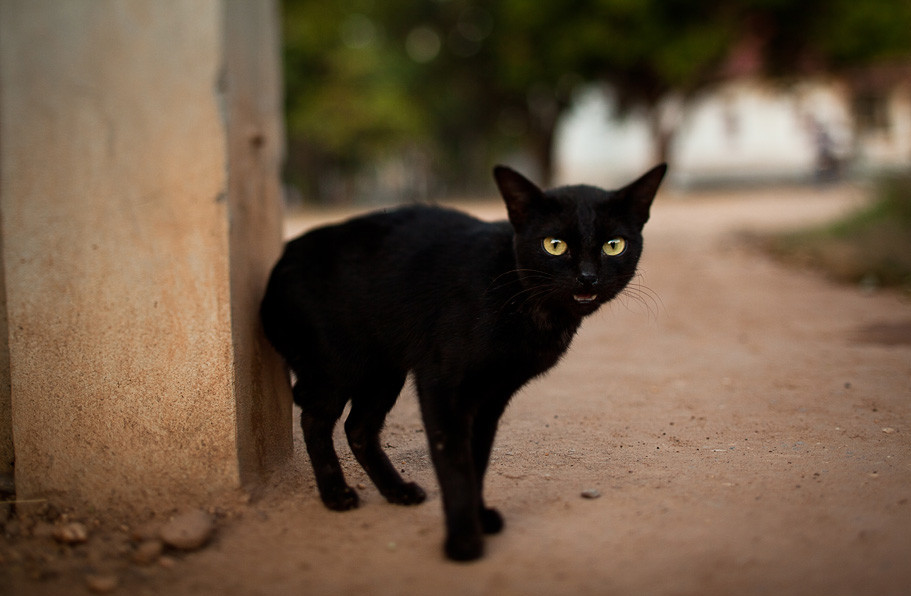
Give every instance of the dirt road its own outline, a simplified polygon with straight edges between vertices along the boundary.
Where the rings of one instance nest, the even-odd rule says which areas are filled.
[[[393,461],[428,491],[428,503],[410,509],[385,503],[345,448],[340,448],[350,483],[362,485],[360,510],[333,514],[320,505],[298,431],[296,461],[263,495],[221,526],[214,544],[163,569],[124,576],[119,590],[125,593],[210,594],[423,594],[444,595],[570,594],[789,595],[908,594],[911,575],[911,303],[895,294],[833,285],[815,274],[783,268],[748,248],[736,235],[742,230],[767,231],[829,218],[859,201],[851,190],[766,192],[736,197],[660,197],[646,230],[646,248],[639,287],[586,321],[569,354],[548,376],[532,383],[513,399],[498,435],[488,482],[488,501],[505,514],[506,531],[487,540],[487,556],[477,564],[454,564],[443,560],[441,507],[412,390],[407,388],[389,419],[384,438]],[[485,205],[480,214],[495,218],[501,210]],[[599,498],[582,498],[591,489]]]

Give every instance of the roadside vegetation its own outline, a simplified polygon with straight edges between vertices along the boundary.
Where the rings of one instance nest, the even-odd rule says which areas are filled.
[[[784,261],[819,269],[835,280],[871,288],[886,287],[899,289],[911,295],[911,173],[885,177],[873,187],[874,197],[870,204],[845,218],[825,226],[783,234],[768,239],[767,246],[771,253]]]

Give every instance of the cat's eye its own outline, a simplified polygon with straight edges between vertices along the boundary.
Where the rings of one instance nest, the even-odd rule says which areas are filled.
[[[620,237],[616,237],[605,242],[602,249],[605,255],[610,256],[617,256],[623,253],[626,248],[626,240]]]
[[[552,237],[548,237],[543,240],[543,249],[549,254],[556,256],[564,254],[568,249],[568,245],[562,240]]]

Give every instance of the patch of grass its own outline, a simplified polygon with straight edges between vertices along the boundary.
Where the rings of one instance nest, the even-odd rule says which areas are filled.
[[[835,280],[872,287],[899,288],[911,293],[911,173],[882,179],[876,186],[874,201],[867,207],[840,220],[822,227],[780,235],[769,239],[767,245],[772,254],[788,262],[820,269]]]

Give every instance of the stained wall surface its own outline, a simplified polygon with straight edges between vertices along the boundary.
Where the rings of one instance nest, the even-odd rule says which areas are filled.
[[[244,0],[230,0],[225,4],[224,58],[226,74],[225,107],[228,124],[228,179],[232,333],[234,350],[234,381],[241,480],[245,483],[254,483],[291,452],[291,400],[286,368],[263,336],[258,319],[259,304],[271,268],[278,259],[282,248],[282,224],[280,172],[284,147],[278,9],[272,2],[251,2]]]
[[[273,2],[173,0],[0,0],[0,205],[9,333],[11,416],[17,496],[101,505],[167,503],[203,498],[257,476],[261,466],[281,459],[291,447],[287,389],[274,354],[259,342],[252,304],[263,286],[267,264],[280,250],[278,171],[281,154],[276,8]],[[228,57],[228,49],[257,56],[266,75],[256,77]],[[244,111],[235,105],[247,96],[259,98],[258,108]],[[255,145],[248,142],[251,130],[258,130]]]

